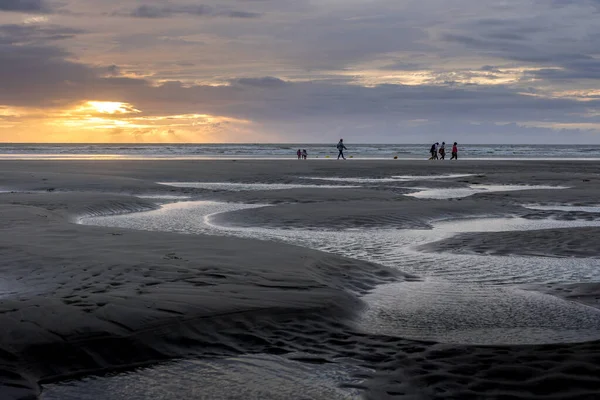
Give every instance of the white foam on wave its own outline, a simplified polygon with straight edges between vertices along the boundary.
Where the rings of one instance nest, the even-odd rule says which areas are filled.
[[[340,189],[345,188],[354,188],[358,186],[322,185],[296,184],[281,184],[277,183],[273,184],[263,183],[242,183],[220,182],[157,182],[158,184],[176,187],[187,188],[194,188],[214,190],[237,191],[277,190],[293,189],[300,188]]]
[[[558,186],[536,185],[481,185],[471,185],[465,188],[445,188],[441,189],[437,188],[406,188],[409,189],[419,189],[415,192],[406,194],[406,196],[410,196],[423,199],[439,199],[462,198],[474,195],[474,194],[492,192],[502,192],[528,190],[549,190],[568,189],[568,187]]]
[[[95,158],[146,159],[224,159],[234,159],[243,158],[295,160],[297,148],[287,144],[187,144],[0,144],[0,159],[72,159]],[[550,146],[538,145],[475,145],[461,144],[458,164],[464,160],[558,160],[598,160],[598,145],[554,145]],[[429,163],[429,144],[353,144],[347,154],[355,159],[388,159],[391,163],[394,156],[408,160],[419,160],[423,163]],[[309,155],[309,160],[326,160],[335,161],[338,153],[336,147],[329,144],[306,144],[301,147],[306,148]]]

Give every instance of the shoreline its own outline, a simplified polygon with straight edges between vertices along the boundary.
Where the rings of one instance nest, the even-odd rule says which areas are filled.
[[[531,157],[462,157],[458,160],[428,160],[426,155],[422,157],[403,157],[391,155],[387,157],[370,157],[352,156],[346,157],[346,160],[337,160],[336,156],[313,157],[305,160],[297,160],[290,156],[270,157],[246,156],[175,156],[169,155],[159,156],[139,156],[112,154],[83,154],[61,155],[26,155],[0,154],[0,162],[11,161],[275,161],[304,162],[308,161],[312,162],[317,161],[347,161],[351,162],[362,161],[386,161],[395,162],[408,161],[412,162],[417,161],[442,163],[446,161],[449,163],[455,163],[467,161],[512,162],[593,162],[600,161],[600,157],[566,157],[558,158],[549,156]]]

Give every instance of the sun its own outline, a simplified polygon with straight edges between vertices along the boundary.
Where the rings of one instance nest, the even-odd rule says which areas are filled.
[[[121,102],[99,101],[88,101],[85,108],[90,109],[98,113],[109,114],[118,114],[135,113],[140,111],[132,107],[130,104]]]

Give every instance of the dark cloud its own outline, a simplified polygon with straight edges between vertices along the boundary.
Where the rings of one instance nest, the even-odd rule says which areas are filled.
[[[221,9],[205,5],[169,5],[163,6],[141,5],[130,12],[126,15],[139,18],[165,18],[177,15],[206,16],[215,17],[220,16],[234,18],[258,18],[261,14],[257,13],[241,11]],[[113,15],[123,15],[123,12],[117,12]]]
[[[591,6],[600,8],[600,0],[537,0],[543,2],[552,6],[556,8],[563,8],[569,6]]]
[[[66,51],[51,44],[57,41],[69,38],[84,31],[56,25],[0,25],[0,104],[9,104],[23,106],[44,104],[49,105],[55,104],[75,95],[79,89],[74,86],[73,82],[88,82],[94,78],[97,73],[94,68],[67,60],[71,55]]]
[[[242,78],[232,81],[232,83],[244,86],[250,86],[267,88],[280,87],[286,85],[286,82],[278,78],[274,77],[263,77],[259,78]]]
[[[485,65],[480,68],[481,71],[489,72],[493,72],[497,73],[501,71],[500,70],[498,67],[489,65]]]
[[[163,18],[168,17],[172,15],[172,10],[167,7],[165,8],[161,8],[153,6],[142,5],[131,11],[130,15],[134,17],[145,18]]]
[[[467,34],[446,34],[441,38],[448,42],[458,43],[480,51],[484,53],[504,58],[510,57],[514,59],[523,58],[531,59],[535,57],[538,58],[542,54],[522,35],[518,35],[508,32],[487,32],[483,34],[477,33],[477,36],[473,33]],[[512,39],[507,39],[509,37]]]
[[[50,7],[45,0],[0,0],[0,11],[28,12],[46,12],[50,11]]]
[[[121,70],[118,66],[113,64],[107,67],[106,68],[106,72],[108,76],[115,77],[119,76],[121,74]]]
[[[240,11],[225,11],[221,14],[217,14],[217,15],[221,15],[228,16],[232,18],[257,18],[261,16],[261,14],[259,13]]]
[[[396,61],[379,68],[385,70],[404,70],[406,71],[427,69],[428,66],[427,63],[408,62],[404,61]]]
[[[596,80],[600,79],[600,58],[589,57],[582,55],[571,57],[565,57],[556,60],[560,60],[560,68],[546,68],[535,71],[531,71],[530,74],[536,78],[551,82],[561,81],[584,80]]]
[[[535,24],[535,20],[510,18],[505,19],[487,18],[482,18],[471,22],[472,23],[466,25],[467,28],[472,27],[476,30],[480,30],[487,31],[491,30],[500,33],[525,35],[543,32],[548,28],[544,26]]]
[[[0,25],[0,42],[5,44],[28,43],[34,42],[38,43],[50,41],[54,41],[68,39],[72,38],[76,35],[85,33],[85,30],[55,25],[28,25],[7,24],[3,25]]]
[[[239,85],[215,87],[205,86],[185,86],[177,82],[171,82],[160,86],[140,85],[122,94],[126,100],[147,113],[173,113],[196,112],[229,116],[265,122],[304,122],[318,120],[354,120],[375,121],[381,118],[398,122],[415,119],[427,119],[451,121],[528,121],[541,119],[571,121],[569,114],[581,110],[581,103],[571,99],[554,99],[523,95],[510,88],[500,86],[483,88],[476,86],[459,88],[432,86],[383,85],[374,87],[367,87],[310,82],[288,82],[276,86],[277,90],[264,90],[265,85]],[[587,102],[588,107],[600,106],[600,101]],[[262,81],[258,78],[254,83]]]
[[[48,47],[0,45],[0,104],[29,107],[52,106],[67,103],[74,98],[86,96],[87,92],[81,85],[94,79],[95,73],[92,69],[86,66],[65,60],[66,53],[59,49]]]
[[[539,17],[517,17],[505,19],[480,19],[463,24],[457,29],[442,36],[443,41],[464,46],[473,55],[490,56],[521,64],[525,63],[543,69],[527,73],[530,77],[544,80],[548,86],[552,82],[583,79],[589,80],[600,79],[600,59],[595,57],[598,42],[600,35],[597,28],[588,20],[582,19],[578,22],[559,18],[558,9],[553,13],[547,13]],[[564,3],[574,4],[571,0]],[[574,15],[582,15],[581,11]],[[579,23],[577,29],[573,28]],[[600,0],[595,3],[600,4]]]
[[[487,37],[491,39],[505,40],[514,41],[522,41],[527,40],[527,36],[526,35],[513,32],[490,32],[484,35]]]

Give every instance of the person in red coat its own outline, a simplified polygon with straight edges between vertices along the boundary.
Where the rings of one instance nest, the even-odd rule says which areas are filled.
[[[458,153],[457,142],[454,142],[452,149],[452,153],[451,160],[457,160]]]

